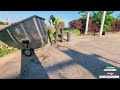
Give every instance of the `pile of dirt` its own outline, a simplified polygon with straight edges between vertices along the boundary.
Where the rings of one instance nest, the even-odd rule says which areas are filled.
[[[90,19],[89,22],[89,26],[88,24],[89,28],[88,26],[88,32],[93,33],[99,32],[100,26],[100,24],[93,22],[95,21]]]
[[[110,32],[120,32],[120,20],[114,22],[112,22],[111,25],[112,28],[111,28]]]
[[[69,22],[70,28],[79,29],[81,29],[82,25],[82,24],[81,20],[74,20]]]
[[[69,22],[70,28],[79,29],[81,29],[85,31],[86,23],[86,19],[77,19],[79,20],[74,20]],[[94,33],[99,32],[100,25],[94,22],[94,20],[90,19],[89,20],[88,33]]]
[[[78,19],[76,20],[70,21],[69,24],[70,28],[74,29],[78,29],[83,31],[84,33],[85,31],[86,23],[86,19]],[[100,24],[95,22],[95,21],[90,18],[89,20],[88,33],[95,33],[99,32],[100,28]],[[120,20],[116,20],[118,21],[115,21],[111,23],[111,27],[110,32],[120,32]]]
[[[9,25],[0,25],[0,30],[8,26]]]

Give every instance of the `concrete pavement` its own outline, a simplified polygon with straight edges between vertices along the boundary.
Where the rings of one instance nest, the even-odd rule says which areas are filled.
[[[0,79],[26,79],[73,79],[94,79],[99,78],[99,75],[106,75],[106,72],[102,71],[107,67],[112,66],[116,68],[118,70],[114,73],[120,76],[120,33],[115,33],[117,34],[109,34],[101,37],[97,36],[81,36],[73,38],[71,42],[66,42],[63,44],[59,43],[59,46],[52,46],[46,45],[46,47],[42,49],[41,48],[37,49],[32,57],[27,57],[23,55],[21,55],[20,51],[13,53],[2,58],[0,58]]]

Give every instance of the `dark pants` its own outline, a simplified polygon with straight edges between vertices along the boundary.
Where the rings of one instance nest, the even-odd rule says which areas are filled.
[[[55,42],[57,42],[59,30],[61,33],[61,40],[63,43],[63,31],[65,24],[64,22],[60,22],[56,28],[56,32],[54,34],[55,38]]]

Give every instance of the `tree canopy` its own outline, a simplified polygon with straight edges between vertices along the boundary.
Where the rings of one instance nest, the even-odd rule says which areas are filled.
[[[109,31],[111,28],[111,23],[119,19],[112,16],[110,15],[115,11],[106,11],[106,15],[104,25],[104,31]],[[95,23],[100,24],[101,22],[103,11],[95,11],[91,13],[93,14],[89,17],[94,20]],[[86,11],[81,11],[80,13],[79,11],[79,15],[81,12],[83,14],[82,18],[86,18],[87,16],[86,15]]]

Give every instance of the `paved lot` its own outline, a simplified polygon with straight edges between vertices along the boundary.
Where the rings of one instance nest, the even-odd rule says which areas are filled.
[[[52,46],[46,45],[46,47],[42,49],[37,49],[32,57],[27,57],[23,55],[22,56],[20,51],[18,51],[13,53],[6,56],[2,58],[0,58],[0,79],[17,79],[15,78],[22,79],[35,79],[33,78],[40,79],[95,79],[99,78],[99,75],[106,75],[106,72],[102,71],[107,67],[112,66],[116,68],[118,70],[114,73],[117,75],[120,75],[120,33],[116,33],[118,34],[108,34],[104,36],[101,37],[97,36],[82,36],[73,38],[71,42],[66,42],[63,44],[59,43],[59,46]]]

